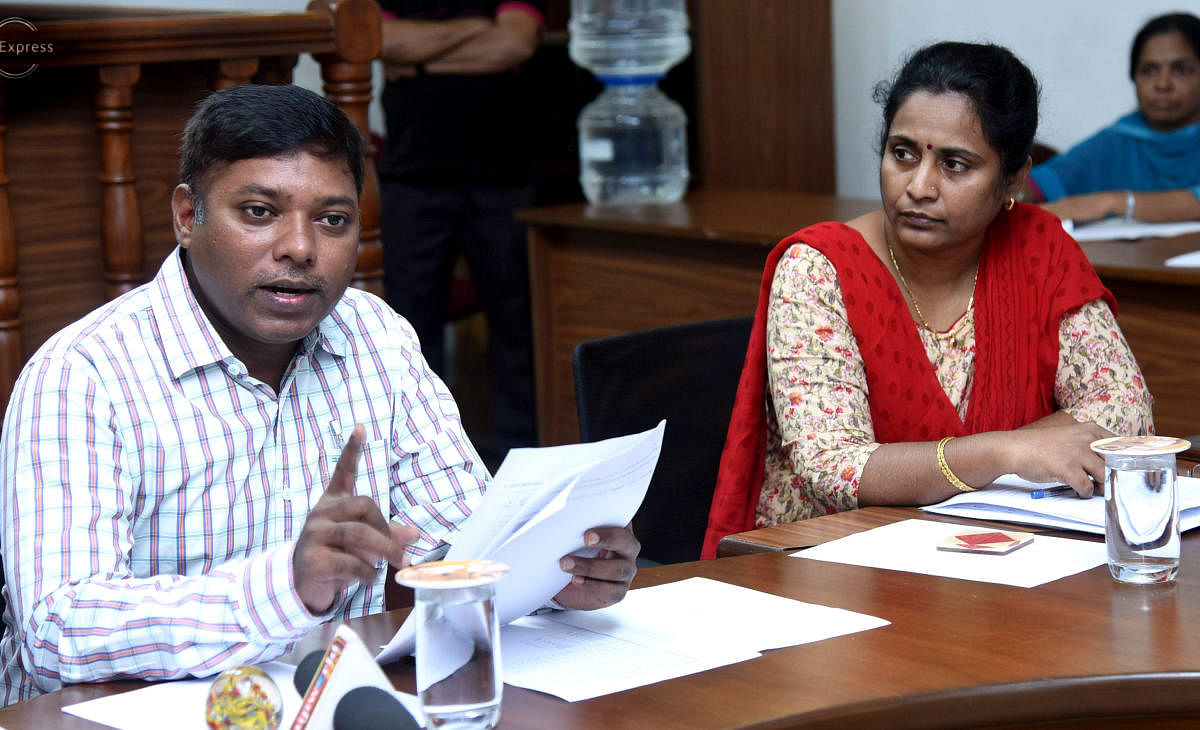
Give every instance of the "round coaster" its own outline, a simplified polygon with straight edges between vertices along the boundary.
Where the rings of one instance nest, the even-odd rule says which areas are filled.
[[[1181,438],[1149,435],[1145,436],[1117,436],[1098,440],[1091,443],[1090,448],[1097,453],[1103,455],[1109,455],[1146,456],[1172,454],[1186,450],[1191,447],[1190,441]]]
[[[502,578],[509,570],[508,566],[499,562],[487,560],[465,560],[461,561],[439,561],[410,566],[397,572],[395,580],[402,585],[414,588],[463,588],[484,585]]]

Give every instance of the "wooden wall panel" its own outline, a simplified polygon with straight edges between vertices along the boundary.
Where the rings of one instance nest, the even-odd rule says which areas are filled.
[[[578,229],[531,227],[531,266],[534,302],[535,368],[538,374],[538,434],[542,445],[578,442],[579,438],[571,357],[576,343],[652,327],[753,314],[767,247],[730,245],[724,241],[686,241],[669,237],[634,233],[623,235]]]
[[[32,354],[49,335],[104,300],[103,260],[100,251],[99,211],[102,207],[102,192],[99,184],[100,164],[90,88],[75,81],[82,70],[41,68],[32,78],[6,84],[9,127],[8,165],[13,182],[10,191],[19,244],[18,267],[24,356]]]
[[[732,187],[830,193],[835,192],[833,120],[833,85],[830,0],[754,0],[748,3],[725,0],[694,0],[690,5],[697,78],[698,111],[692,133],[699,134],[700,159],[697,164],[705,187]]]
[[[1126,280],[1102,275],[1103,280],[1117,298],[1119,323],[1146,379],[1147,386],[1154,397],[1154,420],[1156,432],[1163,435],[1189,438],[1200,432],[1200,415],[1197,411],[1197,399],[1200,394],[1200,348],[1196,340],[1200,330],[1200,302],[1194,286],[1153,283]]]
[[[24,356],[30,356],[48,336],[106,300],[103,268],[99,139],[96,135],[93,106],[95,68],[42,68],[26,83],[8,83],[8,167],[14,183],[9,190],[20,243],[18,262]],[[146,255],[144,277],[151,277],[175,243],[170,224],[169,199],[176,176],[178,137],[195,101],[205,96],[208,81],[198,66],[147,65],[134,94],[133,163]]]

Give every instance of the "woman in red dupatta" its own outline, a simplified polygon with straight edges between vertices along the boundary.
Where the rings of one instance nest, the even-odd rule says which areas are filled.
[[[1006,49],[991,45],[940,43],[917,51],[890,85],[876,90],[885,107],[880,178],[883,208],[845,224],[821,222],[783,240],[768,257],[755,321],[721,464],[703,555],[713,558],[719,538],[735,532],[871,504],[931,504],[1013,472],[1030,480],[1063,482],[1089,497],[1104,462],[1088,448],[1091,441],[1113,434],[1152,431],[1149,393],[1114,318],[1115,303],[1080,249],[1051,213],[1013,202],[1030,168],[1029,154],[1037,124],[1037,84],[1029,70]]]

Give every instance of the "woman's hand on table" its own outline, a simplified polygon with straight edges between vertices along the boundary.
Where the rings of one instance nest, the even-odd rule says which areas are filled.
[[[1080,497],[1091,497],[1097,484],[1103,484],[1105,459],[1091,450],[1090,444],[1094,441],[1115,435],[1093,422],[1077,422],[1068,414],[1061,411],[1053,415],[1007,433],[1009,457],[1017,475],[1030,481],[1063,483],[1071,486]]]
[[[1123,191],[1105,191],[1101,192],[1066,197],[1050,203],[1043,203],[1042,207],[1065,220],[1069,219],[1078,225],[1102,219],[1111,215],[1124,216],[1126,207],[1126,199]]]

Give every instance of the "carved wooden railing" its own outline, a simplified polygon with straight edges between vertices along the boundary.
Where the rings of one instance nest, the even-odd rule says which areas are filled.
[[[312,0],[304,13],[181,12],[89,6],[5,6],[5,16],[25,19],[37,30],[6,24],[0,32],[20,30],[23,38],[52,46],[52,52],[36,55],[37,69],[21,78],[0,78],[0,408],[6,406],[16,376],[24,361],[50,334],[95,307],[147,280],[174,245],[169,219],[169,197],[176,180],[178,136],[195,103],[207,92],[249,82],[289,83],[299,54],[309,53],[320,62],[325,96],[345,110],[364,135],[368,160],[372,154],[366,111],[371,98],[371,63],[381,53],[380,13],[374,0]],[[379,188],[373,165],[368,164],[362,201],[362,230],[354,286],[382,294]]]

